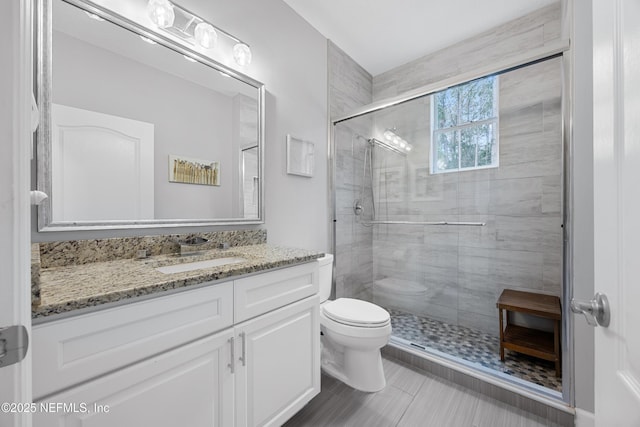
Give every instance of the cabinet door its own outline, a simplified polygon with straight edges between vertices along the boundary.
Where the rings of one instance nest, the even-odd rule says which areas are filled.
[[[279,426],[297,412],[320,391],[320,347],[319,300],[316,295],[236,326],[236,354],[238,358],[236,365],[236,426]]]
[[[60,427],[138,427],[143,426],[164,427],[187,426],[192,427],[233,426],[234,377],[230,369],[233,330],[229,329],[159,355],[37,402],[38,410],[34,415],[33,427],[55,426]]]

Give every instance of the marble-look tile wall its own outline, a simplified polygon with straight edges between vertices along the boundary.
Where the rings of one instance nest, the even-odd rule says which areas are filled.
[[[562,274],[562,156],[561,117],[561,59],[554,59],[499,76],[499,168],[431,175],[429,171],[430,131],[429,127],[430,99],[426,97],[376,113],[374,127],[378,133],[389,127],[396,127],[399,134],[414,145],[414,150],[406,157],[380,149],[376,150],[374,184],[379,219],[418,221],[469,221],[486,223],[485,227],[384,225],[375,227],[373,237],[374,301],[381,305],[496,334],[498,330],[496,300],[505,287],[560,295]]]
[[[353,212],[353,203],[364,194],[366,199],[362,203],[366,206],[371,206],[371,187],[369,183],[363,187],[362,175],[366,140],[354,136],[358,134],[368,138],[371,131],[371,118],[364,117],[340,124],[335,127],[335,187],[336,207],[335,240],[335,293],[337,297],[350,296],[368,300],[372,300],[373,266],[373,255],[372,251],[373,239],[372,229],[360,225]],[[372,102],[372,76],[339,48],[329,40],[328,44],[329,114],[332,118],[338,117],[356,108]]]

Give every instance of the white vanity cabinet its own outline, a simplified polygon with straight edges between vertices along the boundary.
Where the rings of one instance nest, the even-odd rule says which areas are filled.
[[[149,425],[156,427],[183,425],[190,427],[280,425],[300,409],[320,391],[320,360],[318,278],[317,263],[312,262],[221,283],[34,326],[33,335],[34,396],[39,409],[34,415],[34,427],[62,426],[123,427]]]

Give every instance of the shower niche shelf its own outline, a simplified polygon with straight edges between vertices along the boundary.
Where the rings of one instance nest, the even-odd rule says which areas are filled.
[[[500,338],[500,359],[504,361],[504,350],[507,349],[554,362],[557,377],[561,375],[560,340],[561,307],[559,298],[555,296],[514,290],[505,289],[498,299],[497,304],[499,312]],[[509,312],[517,312],[529,314],[554,321],[554,332],[549,332],[512,324],[509,321]],[[503,311],[507,311],[504,317]]]

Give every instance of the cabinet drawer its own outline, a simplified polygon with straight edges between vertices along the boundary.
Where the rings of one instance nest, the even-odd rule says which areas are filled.
[[[318,293],[318,262],[312,262],[303,264],[253,276],[234,281],[234,319],[236,323],[246,320]]]
[[[98,376],[228,327],[233,324],[233,282],[229,282],[133,303],[76,317],[38,325],[33,328],[33,397],[38,399],[62,389]]]

